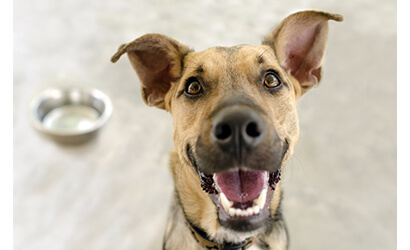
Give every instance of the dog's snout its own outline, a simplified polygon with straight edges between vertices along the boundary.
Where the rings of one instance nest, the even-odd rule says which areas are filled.
[[[212,141],[221,148],[224,152],[236,155],[240,157],[243,154],[250,151],[254,148],[258,146],[265,134],[265,123],[261,116],[255,111],[248,107],[236,106],[228,107],[221,110],[217,113],[212,122],[211,137]]]

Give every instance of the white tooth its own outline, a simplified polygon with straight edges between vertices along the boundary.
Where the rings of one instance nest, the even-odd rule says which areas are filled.
[[[230,208],[233,204],[233,202],[229,201],[224,193],[220,192],[220,198],[222,206],[226,212],[227,211],[231,209]]]
[[[263,189],[261,193],[257,199],[256,198],[255,203],[260,207],[258,208],[263,209],[265,205],[267,192],[267,188]]]
[[[235,209],[235,216],[240,216],[241,214],[241,210],[239,209]]]
[[[248,215],[252,215],[253,214],[253,210],[250,206],[246,211],[247,211]]]
[[[237,209],[233,208],[229,208],[229,215],[233,217],[234,215],[235,217],[235,213],[236,211],[235,210]]]
[[[250,212],[248,208],[245,212],[246,212],[246,216],[250,216],[252,214],[251,210]]]
[[[258,206],[254,206],[252,207],[254,214],[258,214],[260,211],[260,207]]]

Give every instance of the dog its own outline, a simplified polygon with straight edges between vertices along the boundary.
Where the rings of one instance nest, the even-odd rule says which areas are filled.
[[[120,47],[110,60],[115,63],[125,52],[140,80],[142,96],[146,104],[167,110],[173,116],[173,139],[175,148],[170,155],[170,169],[176,186],[164,237],[163,249],[263,249],[282,250],[288,248],[288,235],[280,206],[282,193],[280,180],[281,172],[294,151],[299,135],[299,128],[296,104],[300,97],[321,81],[322,65],[327,41],[329,20],[342,21],[343,16],[317,11],[301,11],[288,16],[267,36],[260,46],[244,45],[229,47],[213,47],[198,53],[173,39],[161,34],[148,34]]]

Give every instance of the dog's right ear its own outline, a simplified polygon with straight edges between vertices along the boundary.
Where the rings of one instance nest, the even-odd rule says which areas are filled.
[[[184,56],[189,53],[190,49],[186,46],[181,44],[175,40],[166,36],[158,34],[147,34],[137,39],[130,43],[120,46],[117,53],[112,56],[111,60],[114,64],[125,53],[127,53],[132,66],[136,72],[141,82],[141,90],[143,98],[146,104],[150,106],[155,106],[166,110],[164,99],[171,86],[172,82],[179,78],[182,71],[182,61]]]

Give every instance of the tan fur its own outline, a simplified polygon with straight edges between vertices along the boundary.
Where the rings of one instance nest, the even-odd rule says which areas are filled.
[[[277,68],[280,68],[268,46],[243,46],[229,61],[227,53],[219,51],[217,48],[212,48],[204,52],[192,53],[187,56],[185,61],[189,62],[193,61],[196,64],[203,64],[204,72],[215,72],[209,82],[214,81],[231,83],[217,88],[215,93],[213,93],[213,102],[201,103],[196,103],[201,108],[195,108],[195,111],[191,111],[192,107],[188,104],[183,102],[174,101],[170,111],[173,116],[174,122],[174,129],[173,138],[178,152],[176,154],[182,157],[178,163],[175,159],[171,163],[171,169],[175,181],[177,192],[180,196],[187,217],[194,223],[207,231],[209,235],[214,237],[219,226],[216,220],[216,214],[215,207],[209,196],[202,191],[200,187],[200,183],[184,152],[184,147],[187,143],[194,144],[197,136],[200,132],[201,126],[192,126],[192,124],[199,124],[203,123],[210,112],[214,109],[216,104],[224,98],[226,94],[232,92],[234,87],[241,89],[243,93],[252,93],[252,99],[260,106],[264,107],[273,126],[281,128],[284,131],[279,131],[283,137],[295,138],[292,142],[291,149],[295,143],[299,130],[295,104],[296,106],[296,98],[294,94],[280,96],[280,98],[267,105],[266,100],[268,94],[256,91],[257,86],[250,84],[246,78],[257,65],[257,56],[265,52],[265,56],[270,60],[269,63]],[[240,73],[234,82],[230,79],[226,79],[226,72],[233,69]],[[180,82],[184,82],[185,79],[189,78],[196,67],[191,65],[186,71]],[[275,211],[279,200],[280,192],[275,192],[271,208]],[[244,64],[243,61],[255,61],[255,65]],[[175,91],[173,90],[168,92],[167,99],[171,97]],[[180,90],[181,86],[174,84],[176,91]],[[287,126],[281,126],[281,124],[287,124]]]
[[[263,118],[268,128],[274,128],[278,136],[290,146],[282,161],[282,169],[292,154],[299,136],[299,127],[296,104],[301,95],[320,81],[322,69],[321,67],[325,51],[328,29],[328,20],[342,21],[342,16],[321,12],[307,11],[294,14],[285,19],[274,31],[268,35],[261,46],[241,45],[229,48],[215,47],[199,52],[194,52],[178,42],[163,35],[149,34],[121,47],[111,60],[116,62],[122,54],[127,53],[131,63],[140,78],[143,98],[148,105],[156,106],[170,112],[173,118],[173,137],[175,148],[170,157],[170,167],[175,185],[175,195],[164,239],[164,249],[201,249],[195,241],[185,223],[184,214],[190,222],[202,229],[216,242],[239,242],[251,236],[260,235],[259,242],[252,249],[268,248],[278,250],[287,249],[287,236],[283,220],[278,222],[267,235],[257,230],[252,232],[235,234],[221,227],[218,221],[217,208],[208,195],[202,190],[200,181],[186,153],[186,144],[194,147],[200,133],[210,127],[208,116],[225,98],[239,95],[250,99],[265,112]],[[276,70],[286,84],[286,88],[273,96],[266,91],[261,91],[259,84],[260,73],[263,68]],[[207,84],[208,97],[193,101],[187,100],[183,94],[186,80],[199,74]],[[275,216],[281,199],[281,186],[279,182],[270,204],[270,213]],[[308,42],[301,47],[295,46],[304,39]],[[300,32],[301,39],[295,39]],[[267,130],[268,136],[274,131]]]

